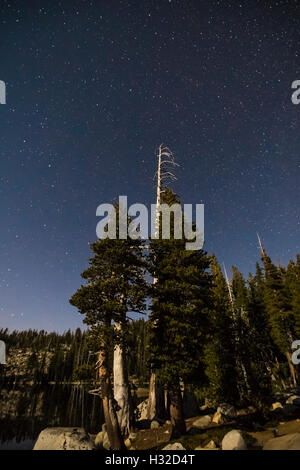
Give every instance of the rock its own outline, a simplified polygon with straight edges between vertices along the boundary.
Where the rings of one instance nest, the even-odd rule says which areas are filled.
[[[99,448],[103,447],[103,433],[102,431],[98,433],[95,438],[95,445],[98,449]]]
[[[257,413],[257,408],[255,408],[255,407],[251,405],[247,408],[249,413]]]
[[[177,442],[176,442],[172,444],[169,444],[162,449],[163,450],[186,450],[182,445],[181,443]]]
[[[107,431],[106,424],[103,424],[102,427],[103,438],[102,445],[105,450],[110,450],[111,447]]]
[[[228,418],[233,419],[237,417],[237,413],[236,409],[232,405],[226,403],[220,404],[216,411],[220,413],[224,416]]]
[[[227,423],[233,419],[237,417],[237,412],[235,408],[233,406],[229,404],[224,403],[220,405],[219,405],[216,412],[213,417],[212,422],[213,422],[217,424],[223,424]]]
[[[124,443],[127,449],[130,449],[132,446],[131,440],[128,438],[124,441]]]
[[[240,430],[232,430],[225,435],[222,441],[222,450],[246,450],[247,446]]]
[[[155,420],[151,421],[151,423],[150,428],[153,429],[158,429],[160,426],[159,422]]]
[[[273,411],[277,409],[282,409],[283,407],[283,406],[280,402],[276,402],[272,404],[271,411]]]
[[[204,447],[199,446],[194,449],[195,450],[221,450],[219,449],[218,449],[214,441],[212,440]]]
[[[290,396],[286,401],[286,404],[291,405],[298,406],[299,408],[300,404],[300,396],[296,395],[294,395]]]
[[[300,433],[295,433],[293,434],[288,434],[284,436],[278,437],[271,439],[264,444],[263,450],[300,450]]]
[[[282,405],[281,403],[277,402],[272,404],[272,408],[271,412],[280,417],[284,416],[287,417],[293,416],[299,409],[298,407],[292,404],[286,404]]]
[[[41,431],[35,444],[33,450],[91,450],[95,449],[95,445],[93,441],[86,432],[83,428],[57,427],[50,428],[50,427]]]
[[[131,442],[135,440],[136,440],[137,436],[137,433],[131,432],[129,436],[129,438]]]
[[[193,422],[193,427],[204,428],[210,425],[212,421],[212,419],[210,415],[206,415],[202,417],[197,419],[197,420]]]
[[[205,405],[200,406],[200,410],[203,411],[205,411],[209,409],[209,406],[207,404],[203,404]]]
[[[212,440],[204,447],[207,449],[216,449],[217,447],[214,441]]]
[[[110,442],[107,432],[105,432],[103,436],[103,441],[102,445],[105,450],[110,450],[111,448]]]
[[[228,422],[228,420],[221,412],[217,411],[214,415],[212,419],[212,422],[216,424],[224,424]]]
[[[186,390],[184,391],[183,400],[183,409],[184,417],[188,418],[199,415],[199,409],[198,402],[196,396],[191,392]]]
[[[212,451],[221,450],[217,448],[210,448],[198,446],[199,447],[197,447],[193,450],[201,450],[206,451],[210,451],[214,450]]]
[[[149,400],[150,399],[146,399],[137,406],[137,420],[139,421],[143,420],[147,420],[148,418]]]

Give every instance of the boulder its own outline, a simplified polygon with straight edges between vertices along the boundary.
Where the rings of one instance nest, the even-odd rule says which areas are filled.
[[[277,402],[273,403],[271,407],[271,411],[273,411],[277,409],[282,409],[283,407],[283,406],[280,402]]]
[[[240,430],[232,430],[225,435],[222,441],[222,450],[246,450],[247,446]]]
[[[286,404],[282,405],[281,403],[277,402],[272,404],[272,408],[271,410],[272,414],[273,414],[279,417],[289,417],[294,415],[299,409],[298,407],[292,404]]]
[[[295,406],[300,407],[300,396],[296,395],[294,395],[290,396],[286,401],[286,404],[290,405],[294,405]]]
[[[217,449],[217,447],[214,441],[212,440],[210,440],[205,446],[206,449],[212,449],[210,450]]]
[[[103,446],[103,433],[102,431],[98,433],[95,438],[95,446],[98,448],[102,448]]]
[[[91,450],[95,449],[95,444],[93,441],[83,428],[57,427],[50,428],[50,427],[41,431],[35,444],[33,450]]]
[[[212,417],[210,415],[206,415],[199,418],[193,422],[193,427],[204,428],[210,425],[212,421]]]
[[[124,442],[125,445],[127,449],[130,449],[132,447],[132,443],[130,439],[128,437]]]
[[[129,436],[130,441],[133,442],[135,440],[136,440],[138,434],[134,432],[131,432]]]
[[[237,417],[237,413],[236,409],[232,405],[226,403],[220,404],[216,411],[220,413],[224,416],[228,418],[233,419]]]
[[[289,434],[279,437],[273,438],[266,442],[263,448],[263,450],[300,450],[300,433],[295,433],[293,434]]]
[[[223,424],[227,423],[229,419],[224,416],[221,412],[217,411],[214,415],[212,419],[212,422],[216,424]]]
[[[106,424],[103,424],[102,427],[103,438],[102,443],[102,447],[106,450],[110,450],[111,448],[110,442],[107,431]]]
[[[209,408],[210,407],[206,404],[203,405],[199,407],[201,408],[198,408],[202,411],[207,411]]]
[[[238,414],[236,410],[232,405],[225,403],[219,405],[216,412],[213,417],[212,422],[216,423],[217,424],[224,424],[229,422],[236,418]]]
[[[196,396],[191,392],[186,390],[184,391],[183,400],[183,409],[184,417],[188,418],[199,415],[199,409],[198,402]]]
[[[153,429],[158,429],[160,427],[160,423],[158,421],[154,420],[152,422],[151,420],[150,428]]]
[[[137,420],[139,421],[143,420],[147,420],[148,418],[149,400],[150,399],[147,399],[143,401],[137,406]]]
[[[178,442],[174,442],[176,443],[169,444],[162,449],[163,450],[175,450],[173,451],[180,450],[186,450],[182,445],[182,444]]]

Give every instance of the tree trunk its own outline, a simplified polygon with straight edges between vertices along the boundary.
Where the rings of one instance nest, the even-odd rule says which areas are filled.
[[[114,398],[117,404],[117,416],[122,436],[125,440],[133,429],[134,423],[134,417],[129,383],[126,364],[126,359],[124,350],[120,344],[117,344],[114,349],[113,369],[114,381]],[[116,323],[115,328],[121,328]]]
[[[98,370],[101,393],[103,408],[104,415],[108,436],[112,450],[120,450],[125,449],[125,445],[121,433],[118,421],[113,399],[112,389],[109,371],[107,362],[108,362],[107,354],[105,350],[101,350],[98,355]]]
[[[166,415],[165,410],[165,402],[164,391],[161,386],[158,385],[156,381],[156,375],[153,371],[150,378],[149,396],[148,419],[152,420],[156,419],[160,420],[164,420]]]
[[[286,352],[286,356],[289,366],[291,375],[292,385],[296,387],[297,385],[297,374],[293,363],[292,362],[291,356],[290,352]]]
[[[181,436],[181,435],[186,433],[186,426],[184,418],[183,407],[183,402],[181,392],[179,384],[178,387],[169,391],[170,401],[170,414],[172,430],[171,433],[171,439],[176,438]]]

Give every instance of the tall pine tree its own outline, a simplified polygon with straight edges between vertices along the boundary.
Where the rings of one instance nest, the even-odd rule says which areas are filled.
[[[217,261],[216,256],[212,254],[210,267],[213,279],[212,290],[212,296],[213,304],[209,314],[210,324],[207,337],[207,344],[205,348],[205,367],[206,374],[209,380],[209,384],[207,392],[210,398],[215,404],[224,402],[234,404],[236,404],[239,398],[234,337],[232,314],[227,285],[220,266]]]
[[[167,388],[170,400],[170,412],[172,428],[172,436],[177,436],[185,432],[185,423],[183,414],[182,399],[180,382],[190,383],[196,373],[203,354],[210,296],[210,276],[207,270],[209,266],[209,257],[201,250],[185,250],[185,239],[174,239],[174,226],[169,240],[151,240],[150,249],[151,273],[157,280],[152,289],[152,302],[150,318],[150,323],[152,328],[151,341],[151,362],[156,371],[157,380]],[[162,202],[170,206],[180,201],[171,190],[167,189],[163,194]]]
[[[293,312],[288,297],[286,288],[284,284],[284,278],[282,270],[275,266],[272,262],[269,256],[267,256],[264,249],[261,250],[265,273],[265,299],[267,311],[269,319],[271,335],[274,342],[282,353],[286,357],[289,367],[292,384],[297,386],[297,374],[291,359],[291,347],[295,333],[295,325]]]
[[[233,266],[232,289],[235,301],[235,307],[239,340],[237,351],[237,355],[240,359],[239,363],[243,365],[243,374],[240,374],[242,379],[240,382],[241,386],[241,401],[245,403],[251,404],[261,409],[266,409],[268,399],[271,395],[271,377],[265,360],[266,348],[267,344],[264,344],[261,338],[262,332],[263,320],[258,318],[259,312],[254,311],[256,305],[251,297],[243,276],[237,268]]]
[[[90,328],[90,334],[98,347],[98,365],[100,388],[106,425],[108,434],[112,449],[117,450],[124,447],[124,438],[128,432],[131,417],[130,402],[130,392],[128,388],[126,365],[126,351],[127,315],[128,311],[142,312],[145,307],[146,284],[144,279],[145,271],[145,261],[143,257],[142,248],[140,240],[118,239],[118,231],[116,240],[107,238],[99,240],[91,244],[93,255],[89,262],[89,267],[82,273],[82,277],[86,280],[86,284],[81,286],[70,300],[71,304],[77,307],[80,313],[85,315],[84,321]],[[111,350],[118,347],[119,353],[123,355],[121,365],[124,369],[120,372],[125,381],[125,385],[123,401],[116,407],[111,381],[112,370]],[[116,205],[116,223],[118,228],[119,209]],[[126,417],[124,425],[124,409],[126,405]]]

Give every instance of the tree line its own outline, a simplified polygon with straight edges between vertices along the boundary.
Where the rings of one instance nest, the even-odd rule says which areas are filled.
[[[109,440],[113,449],[122,449],[126,438],[134,428],[134,423],[128,367],[131,363],[129,347],[136,352],[136,360],[143,355],[142,370],[148,368],[150,381],[148,419],[171,419],[173,437],[186,432],[183,411],[182,390],[191,388],[214,403],[227,402],[239,406],[254,405],[263,412],[276,389],[299,384],[299,369],[293,364],[291,346],[294,339],[300,339],[300,255],[286,267],[276,266],[261,245],[261,264],[257,263],[255,273],[246,280],[236,267],[232,267],[232,278],[229,283],[214,255],[209,255],[203,250],[185,250],[185,240],[175,239],[171,220],[171,239],[151,239],[147,248],[141,239],[101,239],[91,244],[93,255],[89,261],[89,266],[82,274],[84,282],[69,301],[84,315],[84,323],[88,324],[89,339],[97,355],[96,359],[97,377]],[[129,331],[133,312],[140,314],[148,313],[147,334],[142,338],[148,342],[147,352],[141,345],[141,339],[136,335],[132,346]],[[178,197],[167,187],[162,194],[162,201],[170,206],[179,202]],[[153,280],[147,282],[149,274]],[[116,204],[117,219],[119,209]]]
[[[10,333],[8,329],[0,328],[0,339],[5,342],[6,347],[7,365],[0,365],[0,377],[2,381],[11,382],[31,380],[30,381],[46,383],[51,382],[94,381],[96,374],[96,362],[93,348],[89,343],[88,331],[77,328],[75,332],[68,330],[63,333],[40,331],[31,329],[22,331],[15,330]],[[130,377],[138,384],[148,380],[148,371],[147,360],[149,335],[146,320],[142,318],[130,323],[128,327],[128,365]],[[19,358],[25,359],[19,362]]]

